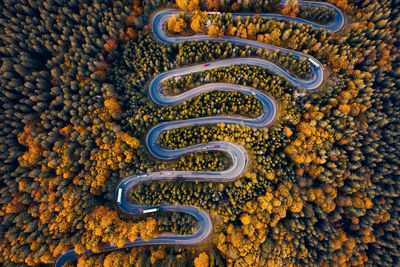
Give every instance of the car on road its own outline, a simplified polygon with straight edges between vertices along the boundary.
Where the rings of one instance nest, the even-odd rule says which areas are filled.
[[[159,211],[159,208],[151,208],[149,209],[145,209],[143,210],[143,214],[153,213]]]
[[[214,148],[219,148],[220,146],[219,145],[215,145]]]
[[[209,63],[207,63],[203,65],[203,66],[207,67],[205,66],[209,66]]]
[[[204,150],[208,148],[207,146],[205,147],[201,148]]]
[[[316,62],[313,58],[309,57],[308,60],[310,62],[314,65],[315,65],[315,66],[318,70],[320,67],[320,66],[317,61]]]
[[[122,190],[124,189],[120,188],[118,189],[117,202],[119,205],[121,202],[122,194]]]

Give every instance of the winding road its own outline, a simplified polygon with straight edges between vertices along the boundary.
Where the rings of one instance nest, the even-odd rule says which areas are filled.
[[[168,150],[159,146],[157,141],[163,132],[172,129],[181,128],[186,126],[205,125],[222,123],[231,124],[241,124],[251,127],[257,128],[269,126],[277,116],[277,102],[269,95],[249,87],[223,83],[211,83],[200,86],[176,96],[170,96],[163,94],[161,85],[164,80],[206,70],[242,64],[263,67],[286,78],[292,85],[301,89],[311,90],[319,87],[324,79],[324,72],[322,64],[314,58],[303,53],[250,40],[225,36],[219,39],[213,38],[203,34],[197,34],[185,37],[171,37],[164,30],[164,25],[168,18],[181,11],[173,10],[164,10],[154,15],[152,22],[153,33],[159,41],[167,43],[179,43],[184,41],[197,40],[226,41],[240,45],[247,45],[272,51],[279,50],[286,53],[290,53],[297,58],[312,61],[312,74],[309,79],[305,80],[300,79],[278,66],[268,61],[256,58],[241,58],[229,59],[213,62],[206,66],[202,64],[177,69],[162,73],[155,77],[151,82],[149,88],[150,98],[159,105],[175,105],[206,92],[218,90],[223,91],[239,91],[244,94],[253,95],[263,104],[263,110],[260,116],[253,119],[237,116],[216,116],[178,121],[174,121],[161,123],[152,128],[147,134],[146,141],[149,151],[153,156],[162,160],[170,160],[178,158],[186,154],[202,151],[216,150],[225,152],[230,156],[232,164],[229,169],[219,172],[162,171],[141,175],[130,176],[122,180],[115,189],[115,197],[117,204],[122,211],[130,215],[142,215],[150,211],[165,212],[181,212],[189,214],[197,219],[200,226],[198,232],[188,235],[164,234],[146,241],[140,238],[126,244],[122,248],[146,245],[193,245],[203,243],[211,234],[213,228],[211,218],[206,212],[195,207],[174,205],[162,205],[158,206],[138,205],[129,202],[128,192],[133,187],[143,182],[162,180],[207,181],[224,182],[233,181],[244,173],[249,160],[248,154],[243,146],[223,141],[217,141],[174,150]],[[272,14],[256,14],[262,17],[308,24],[316,28],[320,28],[334,32],[338,31],[345,25],[345,18],[342,12],[331,4],[326,3],[299,1],[300,5],[310,4],[314,7],[325,6],[334,10],[336,14],[334,21],[328,25],[321,25],[301,19]],[[83,255],[94,254],[90,249],[79,255],[73,249],[59,255],[55,265],[57,267],[63,266],[67,261],[76,259]],[[110,244],[102,248],[102,252],[106,252],[121,249],[115,245]],[[254,16],[255,14],[242,14],[232,16]]]

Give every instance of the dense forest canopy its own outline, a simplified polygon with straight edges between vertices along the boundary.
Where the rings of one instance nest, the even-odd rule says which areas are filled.
[[[158,42],[151,31],[150,23],[154,13],[165,8],[175,8],[183,11],[169,19],[164,28],[172,37],[203,33],[213,37],[231,36],[295,50],[313,56],[323,64],[327,76],[319,89],[307,92],[297,89],[283,77],[263,68],[249,65],[235,65],[203,71],[165,80],[162,85],[163,94],[177,95],[202,85],[221,82],[252,87],[273,97],[278,104],[279,112],[274,124],[267,128],[254,128],[243,125],[218,124],[179,128],[162,133],[157,143],[164,148],[175,149],[213,141],[227,141],[242,145],[249,154],[250,164],[241,178],[229,183],[176,181],[143,183],[128,192],[130,202],[153,205],[171,204],[195,206],[208,212],[214,224],[212,237],[205,243],[195,247],[159,246],[139,247],[82,257],[77,261],[80,266],[335,266],[400,266],[399,201],[400,103],[398,89],[400,85],[400,0],[328,0],[346,14],[347,25],[338,33],[315,29],[310,25],[256,17],[232,17],[232,13],[248,12],[273,13],[305,19],[324,25],[331,23],[335,16],[331,9],[299,5],[298,1],[252,0],[94,0],[44,1],[4,0],[0,4],[0,157],[0,263],[5,266],[53,264],[59,255],[69,249],[81,253],[89,249],[99,253],[104,245],[112,243],[120,247],[139,237],[148,240],[165,232],[184,234],[195,233],[200,226],[194,218],[184,213],[156,213],[145,216],[129,216],[118,209],[114,196],[116,186],[124,177],[164,170],[221,171],[232,165],[231,159],[222,151],[206,151],[185,156],[173,161],[161,161],[150,156],[145,141],[147,132],[158,123],[219,115],[258,117],[263,107],[256,97],[238,92],[210,91],[173,106],[160,106],[151,101],[148,90],[150,81],[158,74],[190,65],[207,63],[230,58],[258,58],[272,62],[301,79],[310,79],[313,64],[290,53],[260,49],[225,42],[193,41],[170,44]]]

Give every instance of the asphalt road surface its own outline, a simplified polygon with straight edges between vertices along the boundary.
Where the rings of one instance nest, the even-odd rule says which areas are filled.
[[[206,92],[218,90],[223,91],[239,91],[246,94],[255,96],[263,105],[263,110],[260,116],[253,119],[237,116],[216,116],[178,121],[174,121],[161,123],[152,128],[147,135],[146,142],[149,150],[152,155],[162,160],[169,160],[176,159],[186,154],[202,151],[224,151],[231,159],[232,165],[226,170],[218,172],[163,171],[127,177],[120,182],[115,191],[115,197],[117,204],[122,211],[130,215],[143,215],[144,211],[153,209],[157,212],[181,212],[189,214],[197,219],[199,224],[199,230],[195,233],[188,235],[164,234],[146,241],[140,238],[126,244],[122,248],[146,245],[195,245],[204,242],[212,232],[213,226],[210,216],[204,211],[192,206],[168,205],[153,206],[145,205],[137,205],[129,202],[128,191],[141,182],[182,180],[187,181],[203,181],[226,182],[235,180],[243,174],[247,166],[249,159],[247,152],[243,146],[225,141],[218,141],[190,146],[182,149],[170,150],[160,147],[157,141],[162,133],[169,130],[189,126],[217,124],[221,123],[230,124],[239,124],[256,128],[265,127],[271,124],[277,116],[277,104],[272,97],[251,87],[222,83],[211,83],[200,86],[176,96],[168,96],[163,94],[161,85],[164,80],[206,70],[242,64],[262,67],[286,78],[292,85],[301,89],[310,90],[318,88],[322,84],[324,77],[324,70],[322,64],[316,59],[303,53],[250,40],[226,36],[219,39],[200,34],[183,37],[171,37],[164,30],[164,24],[171,15],[181,12],[176,10],[164,10],[154,15],[152,22],[153,33],[159,41],[167,43],[178,43],[191,40],[200,41],[208,40],[221,42],[225,41],[240,45],[246,45],[273,51],[278,50],[289,53],[298,58],[311,61],[312,73],[309,79],[305,80],[300,79],[278,66],[268,61],[256,58],[237,58],[210,62],[208,66],[201,64],[177,69],[162,73],[152,80],[149,88],[149,92],[152,100],[159,105],[175,105]],[[336,14],[334,21],[327,25],[321,25],[298,18],[293,18],[275,14],[256,14],[261,17],[307,24],[315,28],[336,32],[340,30],[345,24],[345,18],[342,12],[332,5],[327,3],[298,1],[300,5],[310,4],[314,7],[325,6],[334,10]],[[56,267],[60,267],[70,260],[74,260],[84,255],[95,254],[90,250],[78,255],[73,249],[61,254],[55,264]],[[121,249],[112,243],[103,248],[101,252],[106,252]],[[254,16],[255,14],[241,13],[232,16]]]

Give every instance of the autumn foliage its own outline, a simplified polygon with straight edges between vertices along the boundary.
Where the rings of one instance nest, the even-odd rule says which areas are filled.
[[[324,85],[318,90],[303,93],[282,78],[264,69],[245,65],[210,70],[165,82],[162,89],[177,94],[209,82],[225,82],[249,86],[272,95],[277,100],[280,116],[271,127],[259,129],[238,125],[221,124],[174,129],[161,135],[160,144],[171,149],[218,140],[237,143],[245,147],[249,155],[248,169],[240,178],[230,183],[205,183],[175,182],[143,184],[133,189],[129,196],[141,203],[172,203],[195,206],[212,214],[215,235],[202,247],[143,247],[83,257],[78,261],[77,266],[315,266],[395,266],[399,261],[398,219],[399,199],[398,187],[399,131],[398,6],[396,1],[363,1],[327,0],[346,11],[347,26],[342,32],[332,33],[302,24],[251,17],[233,18],[228,14],[207,14],[201,11],[269,12],[271,1],[216,1],[178,0],[176,5],[188,13],[171,18],[169,33],[183,34],[206,33],[218,38],[224,35],[255,40],[312,55],[325,66]],[[174,67],[240,57],[259,57],[277,64],[302,79],[310,79],[312,63],[289,54],[236,45],[228,42],[185,42],[178,45],[159,44],[147,30],[150,14],[166,1],[89,1],[79,4],[74,1],[57,1],[57,8],[51,0],[21,1],[2,0],[2,14],[0,78],[2,85],[0,96],[1,117],[0,214],[0,265],[51,265],[60,253],[73,248],[80,252],[90,249],[98,252],[107,242],[119,246],[140,237],[147,240],[167,230],[189,235],[198,229],[194,219],[184,214],[158,214],[151,218],[131,218],[120,213],[114,203],[114,185],[125,176],[159,170],[221,171],[232,163],[224,153],[210,152],[192,154],[171,162],[158,162],[151,158],[139,142],[149,129],[160,122],[226,114],[256,118],[263,108],[254,97],[230,92],[209,92],[172,107],[159,107],[146,99],[148,83],[155,75]],[[297,1],[285,1],[289,4],[280,11],[284,14],[327,24],[333,12],[310,7],[308,19]]]
[[[24,131],[18,135],[18,142],[22,145],[28,147],[28,151],[23,154],[19,159],[21,166],[28,167],[32,167],[38,164],[43,155],[43,149],[41,145],[35,139],[35,135],[41,131],[41,127],[38,123],[34,122],[29,124],[24,127]]]
[[[106,52],[111,52],[109,51],[117,49],[118,45],[118,44],[117,40],[113,39],[109,39],[104,45],[104,48]]]
[[[128,26],[133,26],[135,21],[136,17],[143,14],[143,9],[140,4],[140,1],[138,0],[133,0],[130,9],[131,9],[131,13],[127,17],[125,23]]]
[[[176,4],[177,4],[179,8],[187,12],[191,13],[195,11],[200,9],[200,5],[199,0],[176,0]]]
[[[207,0],[206,3],[207,1],[207,6],[210,11],[218,11],[219,7],[219,0]]]
[[[223,30],[217,26],[215,25],[211,25],[208,30],[208,33],[211,37],[216,38],[221,38],[224,34]]]
[[[116,212],[107,207],[99,206],[91,213],[86,216],[84,220],[86,229],[83,240],[91,240],[93,244],[87,243],[84,247],[82,244],[78,244],[75,249],[78,253],[82,253],[87,249],[91,249],[95,251],[99,251],[101,245],[105,243],[112,243],[120,247],[121,247],[129,241],[133,241],[140,236],[145,240],[158,236],[156,221],[152,218],[148,218],[145,220],[138,223],[128,222],[121,220]],[[109,231],[112,227],[113,231]]]
[[[192,16],[191,19],[190,25],[191,29],[195,32],[202,32],[204,29],[207,12],[195,11],[194,11]]]
[[[265,195],[258,197],[256,201],[251,201],[246,204],[239,218],[241,225],[235,226],[229,223],[224,232],[220,233],[217,239],[217,246],[220,251],[226,255],[228,262],[238,264],[241,266],[273,266],[274,261],[270,261],[263,256],[261,250],[261,246],[267,239],[270,229],[280,228],[280,236],[274,236],[277,240],[279,245],[273,248],[279,252],[275,254],[277,262],[279,257],[304,257],[307,251],[295,251],[293,246],[290,241],[293,237],[278,223],[286,217],[289,212],[296,213],[301,212],[304,202],[300,197],[301,196],[299,188],[290,183],[281,183],[275,191],[270,187]],[[273,247],[273,242],[268,244]],[[284,253],[280,255],[280,250]]]
[[[299,11],[299,5],[297,0],[287,0],[284,7],[281,11],[282,14],[288,16],[292,17],[296,17],[296,16]]]
[[[117,113],[122,113],[122,111],[117,99],[115,98],[107,98],[106,100],[105,98],[104,105],[106,110],[108,114],[112,116],[112,114]]]
[[[177,33],[179,33],[185,30],[186,28],[186,23],[184,19],[182,18],[178,18],[178,16],[177,15],[173,15],[168,21],[167,25],[167,29],[170,31]]]
[[[225,34],[228,36],[235,36],[237,31],[237,27],[233,26],[233,24],[229,24],[226,30]]]
[[[208,267],[209,265],[209,257],[206,252],[203,252],[199,254],[199,256],[194,259],[194,266],[197,267]]]
[[[299,131],[296,140],[291,143],[292,144],[285,148],[285,152],[289,154],[295,163],[300,164],[308,164],[312,163],[317,164],[325,163],[325,159],[318,156],[315,151],[316,151],[317,147],[321,147],[329,148],[332,143],[333,143],[334,139],[330,136],[328,132],[317,126],[313,124],[302,122],[296,126]]]
[[[112,171],[118,170],[120,165],[122,162],[131,163],[133,162],[133,150],[138,148],[140,144],[138,140],[127,133],[121,132],[120,131],[115,133],[115,137],[109,140],[105,139],[97,138],[96,143],[99,148],[98,152],[90,157],[91,159],[97,162],[96,166],[90,169],[90,175],[87,176],[85,180],[87,184],[91,186],[93,193],[104,185],[104,181],[110,176]],[[104,101],[105,108],[96,111],[96,112],[106,126],[111,128],[115,125],[112,120],[111,116],[115,113],[122,113],[121,108],[118,102],[115,98],[109,98]],[[124,144],[127,144],[129,149],[124,149]],[[96,124],[92,127],[96,129]]]

